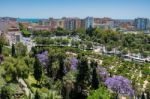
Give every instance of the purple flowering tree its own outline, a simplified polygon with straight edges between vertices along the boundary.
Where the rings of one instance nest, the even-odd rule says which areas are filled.
[[[108,78],[107,79],[105,82],[105,85],[110,89],[118,94],[127,95],[131,97],[135,96],[134,95],[134,91],[131,86],[131,83],[128,79],[121,76],[114,76],[116,77]]]
[[[102,67],[99,66],[97,67],[98,73],[102,81],[105,81],[108,77],[108,73],[106,69]]]
[[[48,55],[48,51],[45,51],[39,54],[37,54],[37,57],[42,65],[46,67],[47,67],[48,62],[49,60]]]
[[[71,70],[76,70],[77,68],[78,62],[77,58],[74,57],[70,59],[71,66]]]
[[[71,57],[73,58],[69,58],[65,59],[64,64],[65,62],[65,72],[69,72],[71,70],[76,70],[77,69],[78,61],[75,57]]]

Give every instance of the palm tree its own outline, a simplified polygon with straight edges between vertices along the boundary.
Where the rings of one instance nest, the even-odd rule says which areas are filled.
[[[63,79],[63,87],[64,91],[63,89],[63,94],[65,98],[66,99],[70,99],[70,93],[74,88],[74,83],[76,79],[75,76],[75,72],[68,72],[64,78]]]

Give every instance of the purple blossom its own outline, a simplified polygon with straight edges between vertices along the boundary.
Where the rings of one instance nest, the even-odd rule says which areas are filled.
[[[77,68],[78,60],[74,57],[70,59],[71,66],[71,70],[76,70]]]
[[[37,54],[37,57],[42,65],[45,66],[47,66],[49,60],[48,57],[48,51],[45,51],[39,54]]]
[[[127,79],[121,76],[114,76],[116,77],[109,78],[105,81],[105,85],[110,89],[113,91],[114,91],[121,94],[126,95],[133,97],[134,95],[134,91],[131,86],[131,82]]]
[[[102,67],[98,66],[97,68],[98,72],[99,75],[102,80],[105,81],[108,77],[108,73],[106,69]]]

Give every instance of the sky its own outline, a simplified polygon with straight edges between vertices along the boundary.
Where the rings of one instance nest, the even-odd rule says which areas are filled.
[[[131,19],[139,17],[143,17],[150,18],[150,0],[0,0],[0,17],[4,17],[6,16],[10,17],[23,18],[47,18],[52,17],[56,18],[67,17],[75,17],[84,18],[88,16],[97,17],[108,17],[116,19]]]

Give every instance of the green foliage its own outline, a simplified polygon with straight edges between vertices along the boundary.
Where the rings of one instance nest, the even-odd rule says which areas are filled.
[[[56,36],[63,36],[71,34],[69,33],[71,32],[62,28],[58,27],[54,32]]]
[[[33,31],[33,34],[31,34],[35,37],[49,37],[52,33],[48,31],[42,30],[44,31]]]
[[[15,45],[16,56],[26,56],[27,50],[27,46],[26,46],[22,43],[20,42]]]
[[[20,59],[10,58],[6,58],[3,64],[5,71],[4,76],[7,82],[14,81],[16,81],[18,77],[27,78],[28,77],[29,69],[25,63],[24,60]]]
[[[5,35],[3,34],[1,34],[0,37],[0,45],[3,45],[1,46],[6,45],[8,44],[8,43]]]
[[[1,88],[1,92],[0,93],[1,93],[0,97],[2,98],[0,99],[14,99],[16,94],[19,94],[20,96],[24,95],[22,91],[19,86],[20,85],[14,84],[7,84],[7,85]]]
[[[100,87],[99,89],[95,90],[93,90],[90,94],[87,99],[110,99],[110,92],[104,87]]]
[[[30,37],[31,35],[31,33],[27,30],[22,30],[22,35],[25,37]]]
[[[27,29],[22,23],[19,23],[19,27],[21,31],[23,36],[26,37],[30,37],[31,34]]]
[[[2,88],[1,91],[1,99],[10,99],[12,94],[10,91],[10,89],[6,86]]]

